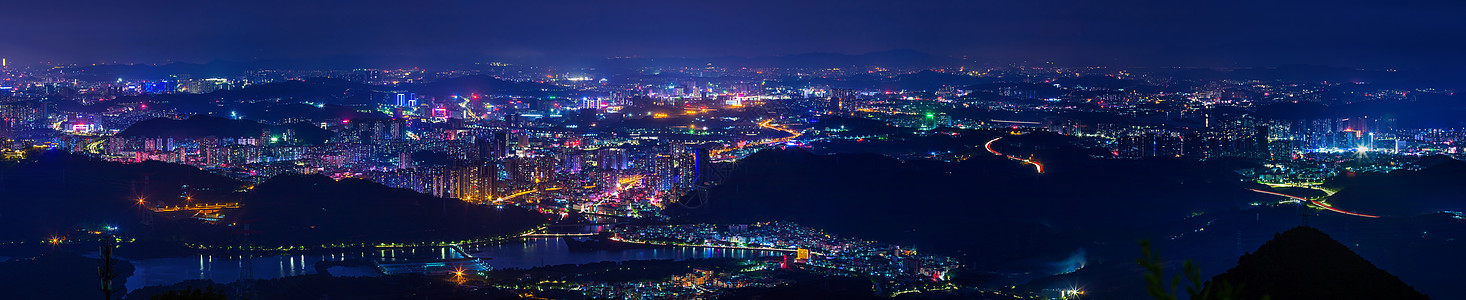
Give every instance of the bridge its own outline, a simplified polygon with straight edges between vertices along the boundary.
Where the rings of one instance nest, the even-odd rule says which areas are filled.
[[[496,199],[493,201],[497,203],[500,202],[505,202],[511,200],[520,196],[526,195],[532,193],[538,192],[538,190],[533,189],[527,190],[514,193]]]
[[[228,202],[226,203],[210,203],[192,204],[180,206],[174,206],[154,207],[149,209],[155,212],[195,211],[204,210],[235,209],[240,208],[240,204],[236,202]]]
[[[1358,213],[1341,210],[1311,199],[1275,192],[1252,189],[1249,190],[1260,193],[1285,197],[1301,201],[1306,201],[1324,209],[1337,213],[1355,216],[1371,218],[1379,218],[1379,216]]]
[[[798,249],[775,248],[759,247],[722,246],[722,245],[689,244],[669,243],[646,241],[639,240],[625,239],[618,237],[611,237],[610,239],[614,241],[629,243],[651,245],[673,246],[688,247],[714,248],[723,249],[748,250],[770,251],[785,252],[798,252]],[[811,254],[824,255],[823,253],[811,252]]]
[[[598,233],[529,233],[527,234],[521,235],[519,236],[525,238],[546,237],[586,237],[598,235]]]
[[[716,149],[709,151],[711,155],[719,155],[731,151],[746,148],[752,146],[756,146],[775,145],[788,142],[802,136],[802,132],[790,129],[786,127],[773,125],[773,119],[769,119],[756,124],[762,128],[781,131],[790,135],[782,138],[768,139],[764,139],[756,142]]]
[[[550,187],[542,190],[536,189],[532,189],[520,191],[501,197],[491,200],[495,204],[499,204],[507,202],[521,196],[543,191],[546,192],[552,191],[556,191],[564,189],[563,187]]]
[[[1337,191],[1329,189],[1322,187],[1322,183],[1318,182],[1310,183],[1277,183],[1259,182],[1270,187],[1276,188],[1281,187],[1297,188],[1310,189],[1317,190],[1326,193],[1326,195],[1331,196],[1337,192]]]

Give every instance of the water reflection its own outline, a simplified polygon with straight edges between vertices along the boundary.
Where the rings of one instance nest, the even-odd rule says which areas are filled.
[[[648,260],[682,260],[698,258],[747,258],[782,255],[778,252],[753,250],[676,247],[654,247],[607,250],[571,251],[566,245],[562,238],[531,238],[519,242],[491,245],[486,245],[467,249],[472,255],[482,258],[489,258],[489,262],[495,269],[524,269],[542,266],[569,264],[581,264],[608,261]]]
[[[470,247],[465,250],[475,257],[487,259],[487,263],[496,269],[523,269],[549,265],[580,264],[608,261],[651,260],[682,260],[700,258],[747,258],[782,255],[778,252],[750,250],[677,247],[657,247],[584,251],[571,251],[561,238],[533,238],[502,243]],[[126,287],[133,290],[148,286],[169,285],[192,279],[209,279],[221,284],[239,280],[246,261],[239,256],[193,255],[195,256],[128,260],[137,268],[133,276],[127,278]],[[252,258],[249,263],[255,279],[270,279],[316,273],[315,264],[322,261],[370,260],[397,261],[463,258],[458,252],[445,248],[405,248],[350,251],[312,255],[278,255]],[[339,276],[359,276],[374,275],[368,270],[363,269],[331,274]]]

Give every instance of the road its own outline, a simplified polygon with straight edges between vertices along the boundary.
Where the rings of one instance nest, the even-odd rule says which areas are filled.
[[[610,239],[615,241],[628,243],[654,245],[690,247],[716,248],[727,249],[754,250],[788,252],[798,252],[798,249],[775,248],[757,247],[747,247],[727,246],[713,245],[691,244],[672,243],[634,240],[617,237],[611,237]],[[823,255],[825,254],[811,251],[810,253],[816,255]]]
[[[746,148],[750,146],[757,146],[774,145],[787,142],[802,136],[801,132],[780,126],[772,125],[773,119],[769,119],[756,124],[763,128],[780,131],[790,134],[790,136],[774,139],[766,139],[751,143],[747,143],[740,145],[736,145],[720,149],[715,149],[710,152],[713,156],[735,150]]]
[[[535,237],[585,237],[598,235],[600,233],[530,233],[528,234],[520,235],[520,237],[532,238]]]
[[[1011,155],[1005,155],[997,151],[992,148],[992,144],[1003,138],[1001,136],[993,139],[989,141],[984,144],[984,148],[989,152],[995,155],[1004,156],[1010,159],[1024,163],[1033,165],[1036,169],[1037,173],[1042,174],[1044,173],[1044,168],[1042,164],[1034,160],[1030,159],[1021,158]]]
[[[1271,187],[1276,188],[1281,187],[1300,188],[1317,190],[1326,193],[1326,195],[1331,196],[1338,191],[1331,190],[1321,187],[1321,183],[1261,183]]]
[[[155,212],[191,211],[204,210],[233,209],[240,208],[240,204],[236,202],[229,202],[227,203],[218,203],[194,204],[179,206],[155,207],[149,209]]]
[[[1252,189],[1249,190],[1260,193],[1285,197],[1302,201],[1306,201],[1324,209],[1338,213],[1355,216],[1371,218],[1379,218],[1379,216],[1374,215],[1370,215],[1346,211],[1335,208],[1324,204],[1317,201],[1305,198],[1275,192]]]
[[[538,190],[533,189],[529,190],[517,192],[503,197],[501,197],[493,200],[494,203],[502,203],[507,202],[521,196],[532,193],[538,192]]]

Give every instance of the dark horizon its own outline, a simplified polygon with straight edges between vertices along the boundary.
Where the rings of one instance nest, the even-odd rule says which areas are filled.
[[[635,3],[597,3],[525,2],[491,3],[445,2],[422,3],[371,0],[350,2],[311,3],[284,1],[177,3],[166,1],[131,3],[92,1],[71,4],[21,3],[10,6],[13,16],[0,21],[4,27],[19,29],[0,32],[0,56],[16,62],[165,64],[171,62],[198,63],[281,59],[318,60],[339,57],[436,57],[541,59],[571,57],[754,57],[820,53],[858,54],[904,49],[993,63],[1052,62],[1068,65],[1125,66],[1242,67],[1300,64],[1371,68],[1454,68],[1466,64],[1453,50],[1466,48],[1466,21],[1456,15],[1466,8],[1464,3],[1301,1],[1281,4],[1259,1],[1204,3],[1149,1],[1102,3],[1067,0],[1015,3],[937,1],[923,5],[874,1],[726,3],[639,1]]]

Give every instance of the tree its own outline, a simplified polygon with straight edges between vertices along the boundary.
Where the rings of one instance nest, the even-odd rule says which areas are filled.
[[[1147,283],[1147,292],[1154,298],[1158,300],[1180,300],[1177,290],[1182,283],[1183,275],[1190,284],[1186,287],[1186,294],[1190,300],[1233,300],[1238,299],[1238,288],[1232,286],[1226,282],[1219,282],[1215,291],[1205,290],[1198,266],[1191,260],[1183,261],[1182,274],[1173,275],[1168,282],[1164,273],[1164,262],[1157,251],[1153,249],[1149,240],[1139,241],[1143,256],[1137,260],[1138,264],[1146,270],[1145,279]],[[1264,295],[1263,300],[1270,299]]]

